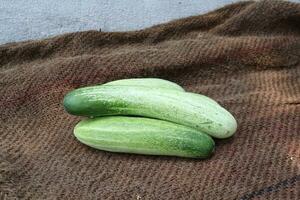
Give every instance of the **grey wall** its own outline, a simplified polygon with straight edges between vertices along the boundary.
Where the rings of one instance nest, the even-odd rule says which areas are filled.
[[[0,0],[0,44],[9,42],[41,38],[47,37],[63,33],[70,32],[94,29],[99,30],[100,28],[105,31],[121,31],[141,29],[156,24],[183,17],[204,13],[229,3],[235,2],[238,0]],[[300,0],[293,0],[299,3]]]

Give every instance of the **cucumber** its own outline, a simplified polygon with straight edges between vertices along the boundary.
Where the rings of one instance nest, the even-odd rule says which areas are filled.
[[[156,78],[133,78],[131,79],[125,79],[117,80],[105,83],[105,84],[102,85],[111,86],[139,86],[143,87],[160,88],[174,90],[180,91],[184,91],[184,89],[182,87],[175,83],[167,80]]]
[[[74,129],[74,135],[79,141],[91,147],[102,150],[113,152],[133,153],[137,154],[160,155],[185,157],[196,158],[207,158],[213,153],[215,145],[211,137],[194,129],[173,123],[161,120],[139,117],[117,116],[111,116],[109,117],[99,117],[91,119],[85,119],[77,124]]]
[[[87,116],[127,115],[141,116],[146,117],[155,118],[168,121],[187,126],[206,133],[217,138],[226,138],[233,135],[237,128],[237,124],[235,118],[226,110],[220,106],[212,103],[200,95],[191,94],[191,93],[172,90],[147,88],[132,86],[93,86],[74,90],[67,94],[64,99],[64,106],[67,112],[74,115]]]
[[[133,78],[131,79],[122,79],[109,82],[101,85],[104,86],[137,86],[151,88],[157,88],[175,90],[185,92],[185,90],[179,85],[173,82],[167,80],[156,78]],[[207,99],[206,100],[211,102],[211,103],[219,105],[217,102],[210,98],[206,96],[199,94],[194,93],[190,93],[191,95],[195,95],[202,96],[203,99]]]

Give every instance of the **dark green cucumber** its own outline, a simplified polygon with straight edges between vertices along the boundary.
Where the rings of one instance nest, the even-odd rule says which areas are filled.
[[[209,101],[201,95],[196,95],[192,93],[178,91],[172,90],[147,88],[131,86],[93,86],[74,90],[66,95],[64,101],[64,106],[67,112],[74,115],[89,116],[125,115],[141,116],[160,119],[169,121],[190,127],[206,133],[217,138],[226,138],[232,136],[236,130],[237,126],[236,120],[234,118],[229,112],[220,106]]]
[[[97,149],[115,152],[134,153],[138,154],[161,155],[197,158],[206,158],[210,156],[214,150],[215,143],[210,136],[194,129],[173,123],[161,120],[138,117],[116,116],[109,117],[99,117],[91,119],[87,119],[80,122],[75,126],[74,131],[75,136],[78,140],[87,145]]]

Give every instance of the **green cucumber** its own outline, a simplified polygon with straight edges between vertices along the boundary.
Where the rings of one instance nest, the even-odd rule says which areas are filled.
[[[156,78],[133,78],[131,79],[122,79],[109,82],[101,85],[104,86],[135,86],[155,88],[166,89],[175,90],[185,92],[185,90],[179,85],[173,82],[167,80]],[[202,96],[203,99],[207,99],[206,100],[211,102],[211,103],[219,105],[217,102],[210,98],[206,96],[199,94],[194,93],[190,93],[191,95],[195,95]]]
[[[117,80],[105,83],[105,84],[102,85],[111,86],[138,86],[145,87],[158,88],[174,90],[180,91],[184,91],[184,89],[182,87],[175,83],[167,80],[156,78],[133,78],[131,79],[125,79]]]
[[[185,157],[196,158],[206,158],[210,156],[214,150],[215,143],[210,136],[191,128],[173,123],[161,120],[139,117],[117,116],[112,116],[108,117],[99,117],[91,119],[85,119],[77,124],[74,129],[74,135],[79,141],[91,147],[102,150],[114,152],[132,153],[154,155],[161,155]]]
[[[212,103],[200,95],[191,94],[191,93],[172,90],[145,88],[133,86],[93,86],[74,90],[67,94],[64,99],[64,106],[67,112],[74,115],[87,116],[127,115],[141,116],[160,119],[191,127],[217,138],[226,138],[233,135],[237,128],[237,124],[235,118],[226,110],[220,106]]]

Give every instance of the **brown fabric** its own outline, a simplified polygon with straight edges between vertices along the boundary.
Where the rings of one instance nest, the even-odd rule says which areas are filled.
[[[300,4],[278,1],[260,1],[258,2],[243,2],[230,5],[204,15],[191,17],[174,21],[136,32],[112,33],[93,31],[66,34],[48,39],[7,44],[0,46],[0,112],[0,199],[171,199],[281,199],[300,199],[300,8]],[[110,153],[92,149],[76,141],[72,133],[73,127],[81,118],[69,115],[63,110],[62,99],[66,93],[75,88],[130,77],[158,77],[174,81],[182,85],[186,90],[204,94],[215,99],[233,113],[239,125],[236,135],[230,139],[217,141],[216,153],[211,159],[203,160]]]

